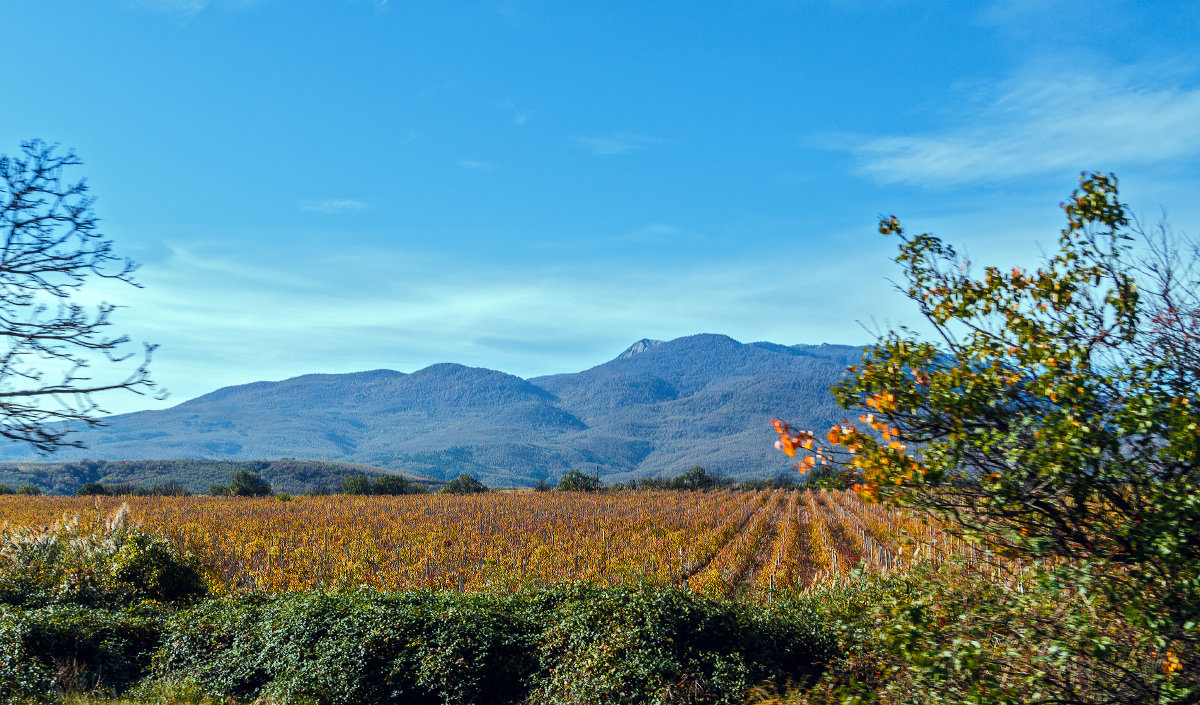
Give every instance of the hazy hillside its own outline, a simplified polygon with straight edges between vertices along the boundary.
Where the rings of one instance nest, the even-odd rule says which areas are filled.
[[[148,488],[167,483],[177,483],[193,493],[207,492],[212,485],[228,485],[235,471],[244,470],[257,474],[277,492],[299,493],[322,487],[334,490],[340,487],[343,479],[358,473],[372,478],[393,473],[364,464],[284,458],[271,461],[261,460],[255,461],[175,459],[171,460],[90,460],[58,462],[32,462],[0,463],[0,483],[15,488],[28,483],[38,485],[45,492],[59,494],[73,494],[82,484],[131,485]],[[435,491],[441,487],[442,481],[421,477],[408,477],[413,481]]]
[[[248,460],[262,458],[295,457],[363,463],[412,474],[448,479],[466,470],[493,484],[527,484],[574,469],[598,472],[608,480],[678,472],[697,464],[736,476],[768,475],[790,466],[773,448],[768,419],[782,415],[808,427],[823,428],[843,418],[827,389],[860,356],[860,348],[830,345],[788,347],[769,343],[743,344],[722,335],[695,335],[667,342],[640,340],[614,359],[586,371],[524,380],[502,372],[442,363],[409,374],[388,370],[336,375],[318,374],[220,389],[169,409],[113,416],[105,428],[81,431],[87,450],[61,452],[55,459],[97,458],[106,460],[192,458]],[[0,447],[0,460],[33,460],[36,456],[17,444]]]

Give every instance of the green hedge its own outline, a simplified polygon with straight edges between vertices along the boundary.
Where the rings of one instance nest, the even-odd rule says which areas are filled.
[[[362,592],[339,595],[287,594],[274,597],[212,600],[180,614],[171,622],[155,670],[161,677],[193,683],[209,694],[250,699],[261,696],[287,701],[308,698],[323,703],[503,703],[531,677],[537,666],[532,654],[539,626],[520,610],[509,610],[505,600],[473,595],[421,593],[385,594]]]
[[[103,610],[75,605],[58,605],[28,610],[0,604],[0,703],[24,698],[41,699],[62,692],[81,691],[111,694],[124,692],[147,674],[161,634],[161,624],[155,610],[136,608],[119,611]]]
[[[831,642],[824,633],[794,613],[765,611],[755,606],[705,599],[673,589],[609,589],[574,587],[505,596],[421,592],[386,594],[365,591],[338,595],[301,594],[209,601],[181,613],[171,621],[154,669],[161,678],[194,684],[210,695],[243,698],[309,699],[318,703],[477,703],[483,705],[524,702],[652,703],[657,702],[739,703],[748,689],[764,680],[795,681],[819,674]]]
[[[532,703],[742,703],[747,690],[765,681],[796,683],[817,678],[832,655],[833,635],[804,612],[773,610],[751,603],[705,599],[674,589],[650,589],[638,590],[578,589],[568,593],[545,632],[538,652],[542,669],[531,699]]]
[[[421,592],[383,593],[367,590],[334,594],[303,593],[211,599],[182,608],[148,602],[118,611],[63,604],[34,609],[0,605],[0,702],[50,698],[70,690],[120,695],[139,682],[248,702],[260,698],[276,702],[456,704],[659,703],[741,703],[748,689],[763,682],[792,683],[817,677],[831,656],[833,638],[804,613],[699,597],[674,588],[600,588],[575,586],[504,595]]]

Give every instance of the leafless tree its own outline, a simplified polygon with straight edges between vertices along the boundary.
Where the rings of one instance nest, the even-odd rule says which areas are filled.
[[[17,156],[0,155],[0,281],[0,437],[30,444],[44,454],[61,447],[81,447],[69,434],[81,425],[100,425],[103,411],[92,395],[117,389],[162,395],[148,372],[154,345],[144,344],[140,361],[122,364],[134,357],[128,336],[110,334],[112,303],[88,307],[75,300],[86,283],[98,277],[140,286],[131,278],[138,265],[112,254],[112,242],[99,232],[86,181],[64,181],[64,171],[82,163],[73,152],[57,153],[57,146],[38,141],[24,142]]]

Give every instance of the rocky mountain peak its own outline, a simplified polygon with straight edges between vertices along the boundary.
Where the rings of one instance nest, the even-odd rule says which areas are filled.
[[[624,359],[632,357],[649,349],[664,343],[665,341],[649,339],[642,339],[634,343],[615,359]]]

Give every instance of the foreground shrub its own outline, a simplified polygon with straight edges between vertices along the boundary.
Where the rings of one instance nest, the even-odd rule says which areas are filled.
[[[47,698],[69,692],[98,692],[104,694],[116,694],[124,691],[144,676],[158,642],[161,627],[153,610],[135,609],[120,611],[87,608],[76,605],[58,605],[28,610],[0,604],[0,703]]]
[[[144,532],[128,521],[128,506],[124,506],[101,525],[85,529],[77,518],[38,529],[12,529],[0,534],[0,703],[38,701],[72,692],[92,692],[107,696],[122,693],[146,675],[161,635],[162,619],[172,603],[181,604],[196,600],[205,593],[204,581],[193,561],[162,538]]]
[[[1034,271],[996,266],[973,269],[970,261],[933,234],[909,234],[894,216],[881,220],[879,232],[897,237],[904,280],[900,287],[936,334],[928,339],[904,328],[887,332],[832,390],[840,406],[858,416],[860,425],[842,421],[821,438],[776,420],[777,447],[800,460],[802,469],[831,460],[855,476],[859,494],[937,514],[951,534],[986,542],[1014,558],[1089,567],[1043,576],[1050,588],[999,596],[971,622],[1001,626],[1004,614],[1031,625],[1033,643],[1046,645],[1047,653],[1027,653],[1029,668],[1046,670],[1047,678],[993,674],[997,684],[1036,700],[1051,686],[1058,702],[1088,702],[1092,692],[1113,693],[1116,701],[1200,702],[1200,537],[1200,405],[1194,402],[1200,383],[1200,242],[1174,237],[1164,225],[1157,234],[1145,234],[1119,199],[1115,176],[1087,172],[1063,207],[1067,222],[1054,251]],[[1142,640],[1094,649],[1074,637],[1086,633],[1091,605],[1070,599],[1051,615],[1055,592],[1077,583],[1112,606],[1106,623]],[[935,666],[922,663],[915,645],[906,667],[913,678],[932,676]],[[906,618],[901,607],[885,633],[921,622],[929,607]],[[1161,683],[1148,678],[1155,669],[1138,661],[1154,651],[1163,658]],[[946,650],[969,667],[993,657],[972,656],[954,645]],[[989,631],[966,632],[966,643],[995,643]],[[1088,668],[1059,664],[1065,653]],[[1004,655],[996,663],[1019,664],[1019,657]],[[1059,629],[1037,627],[1040,618]],[[987,681],[991,672],[973,671]]]
[[[671,588],[636,590],[609,590],[578,588],[570,594],[557,611],[557,619],[548,629],[540,654],[545,678],[539,683],[530,702],[542,704],[573,703],[617,704],[630,703],[741,703],[747,690],[764,681],[787,682],[808,681],[820,674],[834,647],[831,635],[803,613],[772,610],[746,603],[709,600]]]
[[[1013,566],[999,574],[963,563],[921,567],[911,573],[883,578],[862,578],[825,585],[801,597],[793,609],[808,609],[838,631],[842,655],[815,689],[797,691],[783,701],[799,703],[851,702],[860,703],[1147,703],[1194,702],[1200,690],[1185,665],[1195,657],[1183,645],[1158,642],[1153,633],[1125,617],[1124,607],[1106,602],[1099,583],[1107,578],[1098,568],[1084,564],[1070,567]]]
[[[817,675],[833,641],[798,614],[700,598],[669,587],[642,590],[577,587],[505,596],[420,592],[385,594],[366,591],[335,595],[303,594],[211,600],[179,614],[170,623],[154,668],[161,680],[192,685],[210,696],[346,703],[590,703],[595,705],[657,702],[740,703],[747,689],[766,679],[798,681]]]
[[[533,649],[539,633],[537,623],[509,599],[475,595],[425,593],[385,594],[365,591],[338,595],[298,594],[208,601],[174,618],[155,666],[162,679],[190,682],[211,695],[290,701],[306,697],[321,703],[502,703],[520,700],[537,665]]]
[[[163,603],[187,602],[205,594],[206,587],[194,560],[181,553],[165,539],[143,532],[128,521],[128,506],[124,506],[102,525],[90,530],[81,527],[78,518],[40,529],[14,529],[0,535],[0,604],[37,607],[60,604],[75,604],[110,609],[147,600]]]

